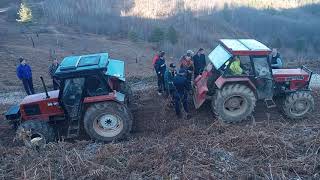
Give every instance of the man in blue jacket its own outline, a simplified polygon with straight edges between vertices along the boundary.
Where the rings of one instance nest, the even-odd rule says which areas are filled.
[[[167,90],[165,88],[164,76],[166,69],[166,65],[164,56],[165,54],[166,53],[162,52],[159,54],[159,58],[156,62],[154,66],[155,70],[157,74],[158,82],[158,94],[160,95]]]
[[[17,68],[17,76],[22,82],[25,90],[28,95],[35,94],[33,86],[32,77],[32,73],[31,68],[21,56],[19,59],[20,64]]]
[[[189,86],[188,81],[186,75],[187,75],[187,71],[183,68],[180,68],[180,69],[177,75],[174,77],[173,82],[174,85],[176,90],[175,91],[174,97],[175,101],[175,108],[176,114],[180,119],[182,116],[180,107],[182,102],[184,110],[187,114],[187,118],[191,118],[190,117],[188,106],[188,96]]]

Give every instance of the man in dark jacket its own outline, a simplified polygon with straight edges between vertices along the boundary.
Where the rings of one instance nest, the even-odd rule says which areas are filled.
[[[26,65],[26,61],[21,57],[22,58],[19,58],[20,65],[17,68],[17,76],[22,82],[25,90],[28,95],[34,94],[35,93],[34,91],[32,79],[32,73],[31,68],[27,63]]]
[[[277,49],[274,48],[272,51],[271,56],[271,67],[274,69],[281,69],[283,66],[282,60],[280,56],[280,54],[277,50]]]
[[[202,74],[203,71],[206,65],[205,55],[204,53],[204,49],[202,48],[200,48],[196,54],[196,55],[193,56],[194,70],[194,77],[195,79],[198,75]]]
[[[154,66],[157,76],[158,82],[158,94],[161,95],[163,91],[164,92],[166,91],[165,86],[164,76],[166,69],[166,65],[164,56],[165,54],[166,53],[162,52],[159,54],[159,58],[156,62]]]
[[[187,114],[187,118],[190,118],[188,106],[188,94],[189,88],[188,81],[186,76],[187,72],[184,68],[180,68],[180,69],[177,75],[174,77],[173,82],[174,85],[176,89],[175,92],[174,96],[175,102],[175,108],[176,114],[180,119],[182,116],[180,107],[182,102],[184,110]]]
[[[54,78],[54,74],[57,69],[59,65],[58,60],[56,59],[54,59],[52,64],[50,65],[49,70],[49,74],[53,82],[53,89],[56,90],[59,88],[59,84],[58,80]]]

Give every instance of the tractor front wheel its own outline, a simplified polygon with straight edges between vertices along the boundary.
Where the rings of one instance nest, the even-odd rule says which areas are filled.
[[[310,92],[304,91],[300,91],[302,92],[298,92],[292,93],[286,96],[283,107],[284,113],[288,118],[293,119],[299,119],[304,118],[307,114],[307,113],[312,111],[314,107],[314,100]]]
[[[256,98],[254,94],[250,88],[244,85],[240,84],[231,84],[223,87],[222,90],[218,90],[215,95],[213,100],[212,101],[212,107],[213,111],[218,118],[220,120],[227,123],[232,123],[239,122],[245,119],[252,114],[253,111],[255,106],[256,100]]]
[[[90,106],[87,110],[84,117],[84,127],[88,135],[93,139],[100,141],[108,142],[118,140],[123,138],[130,132],[132,125],[132,119],[129,111],[125,105],[115,102],[105,102],[101,103],[97,103]]]
[[[17,131],[17,135],[18,139],[22,140],[27,147],[39,147],[45,145],[46,143],[54,141],[55,135],[53,127],[48,124],[47,122],[38,120],[39,121],[35,121],[31,120],[30,121],[26,121],[24,122],[18,127]]]

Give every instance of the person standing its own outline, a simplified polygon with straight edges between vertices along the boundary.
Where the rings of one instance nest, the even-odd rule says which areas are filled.
[[[159,59],[159,55],[164,51],[162,51],[161,50],[155,54],[152,60],[152,65],[154,66],[158,59]]]
[[[156,62],[154,66],[157,76],[158,84],[158,95],[160,95],[167,90],[165,88],[164,76],[166,69],[165,57],[163,56],[165,56],[165,52],[162,51],[159,55],[159,58]]]
[[[174,63],[170,63],[169,68],[167,68],[167,69],[164,76],[165,83],[166,95],[168,95],[172,100],[172,102],[174,102],[174,98],[173,97],[175,89],[174,85],[173,84],[173,80],[176,75],[176,71],[175,69],[176,67]]]
[[[31,68],[27,63],[26,65],[26,60],[24,60],[21,56],[19,59],[20,64],[17,68],[17,76],[22,82],[25,90],[28,95],[35,94],[33,85],[32,76],[32,72]]]
[[[280,56],[280,53],[276,50],[278,49],[273,48],[271,55],[271,65],[272,69],[281,69],[283,66],[282,60]]]
[[[199,75],[201,75],[204,70],[205,66],[206,66],[206,62],[205,58],[204,49],[202,48],[200,48],[196,54],[196,55],[193,56],[194,70],[194,78],[195,78]]]
[[[188,94],[189,88],[188,81],[186,77],[186,70],[182,68],[180,68],[180,69],[176,76],[174,77],[173,82],[175,89],[174,98],[174,102],[176,115],[180,118],[182,117],[181,110],[180,105],[181,107],[181,103],[182,103],[184,110],[187,114],[187,118],[190,118],[189,110],[188,105]]]
[[[53,84],[53,89],[56,90],[59,88],[59,84],[58,80],[54,77],[54,74],[57,69],[59,66],[58,60],[55,58],[52,63],[49,67],[49,74],[52,80]]]
[[[192,59],[192,55],[191,53],[187,53],[187,55],[183,56],[181,60],[181,63],[180,68],[185,69],[186,71],[186,76],[188,83],[189,88],[191,91],[191,84],[193,71],[194,69]]]

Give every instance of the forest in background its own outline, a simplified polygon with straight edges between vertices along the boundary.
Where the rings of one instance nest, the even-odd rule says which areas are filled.
[[[198,1],[188,0],[78,0],[24,0],[24,2],[30,6],[34,15],[34,22],[40,23],[57,24],[71,27],[82,33],[91,33],[107,35],[115,39],[127,38],[134,42],[150,42],[154,44],[154,49],[161,49],[178,56],[185,52],[186,49],[196,49],[200,46],[211,50],[216,44],[218,39],[225,38],[255,38],[271,47],[279,48],[280,50],[287,58],[294,59],[302,58],[311,59],[318,57],[320,50],[320,34],[318,30],[320,29],[320,0],[314,0],[233,0],[229,1],[225,0],[200,0]],[[14,8],[11,19],[15,18]]]

